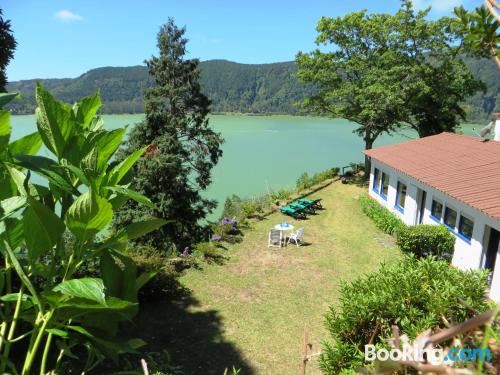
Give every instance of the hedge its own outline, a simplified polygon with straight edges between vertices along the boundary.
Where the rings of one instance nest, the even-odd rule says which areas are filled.
[[[455,239],[448,229],[440,225],[425,225],[422,224],[414,226],[406,226],[399,229],[397,237],[397,244],[403,252],[412,253],[418,257],[422,257],[430,255],[436,256],[440,258],[450,260],[453,253]]]
[[[363,212],[374,221],[375,225],[381,230],[386,233],[392,235],[396,235],[399,230],[406,227],[406,226],[396,215],[380,205],[375,201],[371,199],[367,196],[361,196],[359,199]]]

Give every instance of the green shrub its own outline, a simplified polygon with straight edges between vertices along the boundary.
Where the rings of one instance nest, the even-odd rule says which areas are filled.
[[[365,195],[358,198],[362,209],[365,214],[372,219],[377,227],[384,232],[391,235],[397,235],[398,231],[407,226],[395,215],[372,199]]]
[[[227,198],[224,205],[224,209],[221,217],[221,221],[225,217],[231,218],[235,217],[241,225],[248,218],[256,217],[260,217],[260,214],[270,205],[268,196],[264,195],[250,198],[242,198],[234,194]]]
[[[415,226],[408,226],[401,228],[398,232],[397,243],[403,252],[412,253],[419,257],[433,255],[439,258],[450,260],[453,253],[455,239],[448,229],[440,225],[417,225]]]
[[[382,265],[379,271],[363,276],[351,282],[342,284],[341,288],[340,307],[331,307],[326,317],[327,326],[332,340],[325,342],[320,365],[325,374],[338,374],[344,369],[353,369],[364,364],[364,345],[368,343],[372,337],[375,345],[388,347],[387,341],[392,335],[391,327],[396,324],[403,334],[407,334],[411,340],[427,329],[445,328],[446,321],[455,323],[460,322],[474,315],[473,310],[481,312],[488,308],[485,293],[487,286],[487,272],[483,270],[466,272],[449,266],[447,262],[430,257],[417,259],[413,256],[406,256],[402,261],[391,265]]]
[[[269,198],[269,204],[271,205],[279,201],[287,200],[291,198],[294,192],[292,190],[283,188],[278,190],[272,191],[268,194]]]
[[[128,255],[133,259],[138,269],[144,273],[154,273],[154,277],[139,291],[139,297],[141,302],[153,302],[162,299],[169,299],[183,295],[186,291],[184,287],[179,284],[178,278],[184,270],[190,268],[198,266],[197,261],[194,257],[188,256],[175,256],[167,255],[164,251],[160,251],[150,246],[144,245],[140,245],[129,251]]]
[[[203,242],[195,245],[194,248],[193,255],[197,258],[201,259],[208,263],[223,264],[227,259],[226,251],[222,245],[218,242]]]
[[[339,174],[340,170],[339,168],[331,168],[321,172],[318,172],[311,176],[306,172],[301,175],[298,179],[296,183],[296,190],[299,192],[307,189],[328,179],[336,178]]]

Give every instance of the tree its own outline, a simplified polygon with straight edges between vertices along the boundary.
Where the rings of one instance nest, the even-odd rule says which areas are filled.
[[[154,86],[145,92],[145,107],[146,119],[132,130],[124,154],[128,155],[144,147],[148,147],[144,156],[135,167],[132,185],[135,190],[150,198],[156,205],[156,209],[148,209],[131,202],[120,212],[117,222],[127,223],[138,217],[153,216],[169,220],[168,224],[140,241],[149,243],[161,250],[166,250],[173,245],[178,248],[189,245],[201,238],[203,234],[203,228],[200,222],[217,206],[215,201],[204,198],[201,194],[211,182],[211,171],[222,155],[221,146],[224,139],[209,126],[208,119],[210,100],[200,92],[199,79],[200,75],[198,59],[185,59],[187,40],[184,36],[186,28],[178,28],[171,18],[158,32],[157,43],[160,52],[159,56],[146,61]]]
[[[303,103],[315,112],[333,117],[341,117],[360,124],[356,131],[364,139],[366,149],[370,149],[379,135],[385,132],[390,133],[408,125],[423,136],[454,130],[465,114],[460,102],[482,87],[462,61],[457,59],[460,49],[454,45],[454,34],[450,29],[450,20],[445,18],[435,21],[425,20],[429,10],[414,12],[411,1],[405,0],[396,15],[382,14],[367,15],[366,11],[356,12],[335,19],[323,17],[317,25],[319,35],[316,40],[317,45],[332,46],[331,51],[316,50],[308,54],[300,53],[296,56],[299,67],[298,77],[304,82],[316,85],[318,92]],[[369,159],[365,158],[365,168],[369,170]]]
[[[400,38],[398,62],[405,67],[403,78],[406,113],[403,121],[406,123],[422,137],[438,134],[444,131],[454,132],[461,122],[466,119],[466,113],[463,102],[478,91],[485,88],[484,84],[475,78],[460,56],[463,51],[462,46],[457,46],[456,36],[451,30],[452,21],[448,18],[444,18],[434,21],[425,20],[430,8],[424,11],[414,12],[411,1],[404,1],[401,10],[397,13]]]
[[[397,78],[401,75],[395,54],[397,41],[392,32],[395,28],[395,17],[385,14],[367,15],[364,10],[336,18],[322,17],[317,26],[318,36],[315,42],[319,45],[332,45],[332,51],[323,52],[318,49],[310,53],[298,52],[296,60],[299,67],[298,77],[302,82],[313,84],[317,87],[317,93],[305,100],[303,104],[319,114],[344,118],[359,124],[355,132],[363,138],[366,149],[371,149],[374,142],[380,134],[392,131],[402,117],[401,109],[405,101],[401,93],[401,85]],[[369,159],[365,158],[365,168],[369,169]]]
[[[9,20],[4,20],[2,13],[2,9],[0,9],[0,92],[6,92],[6,86],[7,82],[6,71],[5,71],[8,64],[13,57],[14,53],[17,43],[12,33],[10,22]]]

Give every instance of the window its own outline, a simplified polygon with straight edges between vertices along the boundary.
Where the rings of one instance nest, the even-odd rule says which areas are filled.
[[[472,238],[473,228],[474,228],[474,224],[473,220],[470,219],[462,215],[461,215],[460,219],[459,228],[458,232],[464,237],[469,240]]]
[[[398,180],[397,187],[396,202],[395,206],[399,211],[404,212],[405,201],[407,188],[406,184],[403,183],[399,181]]]
[[[375,192],[377,192],[379,191],[380,181],[379,176],[380,178],[380,172],[378,168],[374,168],[374,174],[373,183],[373,187],[372,187]]]
[[[381,193],[382,197],[387,198],[389,182],[389,175],[384,172],[383,171],[381,180],[382,182],[382,189]]]
[[[431,212],[431,216],[439,221],[440,221],[442,216],[443,210],[443,205],[439,202],[435,200],[433,200],[432,203]]]
[[[449,207],[446,207],[445,211],[444,220],[444,224],[448,226],[449,228],[453,229],[456,227],[457,221],[457,211],[454,210]]]

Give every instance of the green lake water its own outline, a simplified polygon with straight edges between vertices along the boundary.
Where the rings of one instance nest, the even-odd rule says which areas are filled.
[[[209,123],[226,138],[223,147],[223,156],[213,173],[213,182],[205,195],[219,200],[219,207],[214,217],[220,214],[225,199],[228,195],[235,194],[243,197],[261,194],[271,189],[294,186],[297,179],[303,172],[313,173],[332,167],[341,167],[353,162],[362,162],[363,141],[353,131],[355,125],[345,120],[312,117],[212,115]],[[13,140],[36,130],[34,115],[12,116]],[[109,129],[135,124],[142,119],[144,115],[103,115],[105,127]],[[417,137],[413,133],[407,132],[403,135],[383,136],[376,142],[375,146],[399,142]],[[464,125],[462,131],[466,134],[473,134],[472,125]]]

